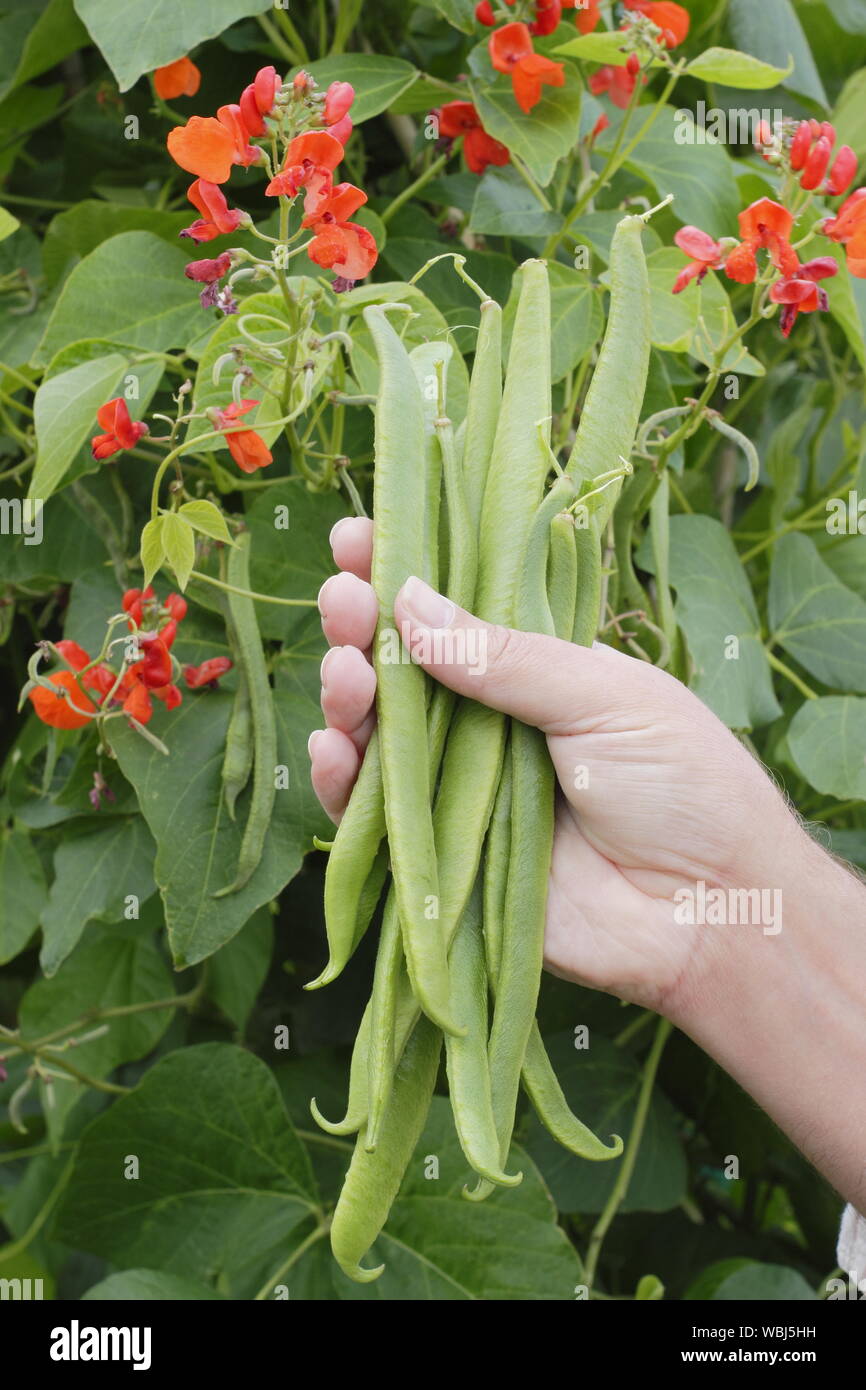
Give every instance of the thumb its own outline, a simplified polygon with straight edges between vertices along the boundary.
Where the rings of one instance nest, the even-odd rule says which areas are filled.
[[[570,733],[593,725],[610,708],[612,691],[621,687],[620,661],[630,667],[643,665],[602,645],[587,649],[552,637],[489,624],[463,610],[414,575],[405,582],[397,596],[394,609],[400,636],[415,661],[437,680],[454,691],[552,734]],[[611,659],[618,667],[611,671]]]

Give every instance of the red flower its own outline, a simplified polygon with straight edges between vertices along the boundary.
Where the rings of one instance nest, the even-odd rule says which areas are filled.
[[[194,281],[208,284],[217,281],[228,272],[232,263],[232,257],[230,252],[226,251],[214,259],[204,259],[188,263],[185,268],[184,275]]]
[[[339,141],[339,142],[344,147],[353,131],[353,123],[349,115],[345,114],[339,121],[328,127],[327,133]]]
[[[661,29],[664,41],[668,48],[672,48],[683,42],[688,34],[690,25],[690,15],[682,6],[669,0],[628,0],[627,9],[644,15]]]
[[[323,114],[325,124],[330,127],[341,121],[347,114],[354,100],[355,92],[351,84],[334,80],[327,89]]]
[[[239,103],[241,118],[250,136],[261,136],[268,133],[263,118],[273,110],[275,98],[283,83],[272,65],[260,68],[253,82],[246,87],[241,95]]]
[[[683,291],[692,280],[696,279],[700,284],[709,270],[723,268],[725,256],[725,248],[699,228],[689,225],[678,230],[674,239],[677,246],[691,258],[690,264],[679,274],[673,287],[673,293],[677,294]]]
[[[439,127],[441,135],[451,139],[464,137],[464,153],[468,167],[473,173],[482,174],[489,165],[503,166],[510,161],[510,155],[507,147],[491,137],[484,131],[474,105],[470,102],[455,101],[443,105],[439,113]]]
[[[217,657],[207,660],[198,666],[188,665],[183,668],[183,675],[189,689],[196,689],[208,686],[215,689],[217,680],[224,675],[231,669],[233,664],[230,659],[223,657]]]
[[[780,279],[771,287],[770,300],[783,306],[780,318],[780,327],[784,337],[789,337],[799,314],[829,309],[829,301],[826,291],[819,289],[817,282],[825,278],[830,278],[838,273],[838,265],[832,257],[820,257],[798,268],[796,275]]]
[[[866,278],[866,188],[860,188],[848,197],[834,217],[824,222],[822,230],[831,240],[846,246],[848,270],[858,278]]]
[[[267,185],[265,193],[271,196],[283,195],[294,198],[302,187],[320,190],[344,156],[343,145],[328,131],[314,131],[296,137],[289,146],[283,168]]]
[[[198,178],[188,189],[187,198],[201,214],[201,218],[180,232],[180,236],[188,238],[197,243],[207,242],[221,235],[235,231],[238,227],[248,225],[250,220],[249,215],[238,209],[229,209],[224,195],[217,184]]]
[[[162,701],[168,710],[172,710],[182,703],[182,693],[176,685],[170,683],[165,686],[153,690],[152,694]]]
[[[839,149],[826,185],[827,191],[831,196],[838,196],[846,192],[855,178],[858,165],[858,157],[851,147],[844,145]]]
[[[53,686],[68,692],[68,697],[53,693],[43,686],[36,686],[28,694],[39,720],[53,728],[71,730],[83,727],[90,722],[90,717],[97,712],[93,703],[81,690],[73,671],[60,670],[47,678]]]
[[[504,26],[493,34],[489,41],[489,50],[492,64],[495,70],[511,75],[514,97],[524,112],[530,111],[541,99],[543,85],[561,86],[565,83],[564,66],[534,52],[529,27],[515,21]]]
[[[250,428],[226,434],[226,442],[231,455],[243,472],[251,473],[272,463],[273,456],[258,433]],[[216,411],[219,429],[231,429],[241,417],[260,404],[256,400],[243,400],[239,403],[233,402],[225,409]]]
[[[145,423],[131,420],[125,400],[121,397],[113,399],[99,408],[97,415],[98,422],[105,432],[92,438],[91,447],[93,457],[98,460],[104,460],[122,450],[132,448],[143,435],[147,434],[148,428]]]
[[[536,0],[536,20],[529,25],[531,34],[545,36],[554,32],[560,22],[562,7],[561,0]]]
[[[480,0],[475,9],[475,16],[478,21],[488,27],[494,27],[496,20],[490,0]],[[513,5],[516,0],[504,0],[506,4]]]
[[[575,18],[578,30],[582,35],[586,35],[594,31],[600,22],[601,14],[598,0],[589,0],[588,4],[579,0],[571,0],[572,7],[577,11]]]
[[[629,70],[626,64],[620,65],[604,65],[589,78],[589,90],[595,95],[608,94],[615,105],[624,110],[629,104],[637,82],[637,74]]]
[[[227,104],[218,108],[217,119],[231,134],[233,145],[233,163],[244,167],[261,162],[261,151],[250,143],[250,134],[242,118],[240,106],[236,104]]]
[[[172,159],[183,169],[210,183],[222,184],[229,178],[234,160],[235,141],[232,134],[223,123],[213,118],[192,116],[185,126],[174,127],[167,136],[167,146]]]
[[[314,198],[315,210],[302,218],[302,226],[307,227],[316,225],[321,221],[344,223],[367,201],[367,194],[350,183],[332,184],[328,187]],[[309,193],[304,207],[311,201]]]
[[[791,169],[796,172],[803,169],[812,144],[813,134],[809,120],[804,120],[798,126],[791,144],[789,156]]]
[[[126,686],[126,691],[122,703],[122,708],[126,714],[141,724],[147,724],[152,716],[153,708],[148,688],[141,681],[133,678],[129,680],[129,672],[118,693],[123,694]]]
[[[140,633],[139,638],[143,651],[143,660],[135,665],[140,666],[140,679],[147,688],[157,688],[165,686],[170,682],[172,673],[172,663],[168,648],[160,636],[154,633]]]
[[[342,289],[363,278],[371,271],[378,257],[378,250],[374,237],[367,229],[355,223],[330,221],[327,213],[315,226],[315,235],[308,248],[309,258],[323,268],[335,270]]]
[[[743,240],[727,257],[725,271],[729,278],[744,284],[753,283],[758,273],[756,254],[758,249],[767,249],[776,268],[785,276],[793,276],[799,268],[798,259],[790,244],[790,236],[793,225],[793,215],[779,203],[764,197],[740,213],[738,219]]]
[[[197,66],[187,57],[182,57],[174,62],[159,68],[153,72],[154,86],[158,96],[164,100],[171,100],[181,96],[192,96],[198,92],[201,81],[201,73]]]
[[[827,171],[832,153],[831,141],[822,135],[816,142],[809,154],[804,167],[800,182],[801,186],[804,190],[811,191],[819,187]]]

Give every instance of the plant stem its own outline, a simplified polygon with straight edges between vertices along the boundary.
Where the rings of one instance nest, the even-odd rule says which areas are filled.
[[[264,1301],[275,1287],[311,1247],[327,1235],[332,1224],[329,1216],[319,1224],[296,1248],[283,1264],[255,1295],[255,1301]]]
[[[28,1228],[20,1238],[0,1250],[0,1263],[14,1259],[26,1249],[44,1225],[53,1208],[65,1189],[73,1170],[75,1153],[73,1151],[57,1182]]]
[[[299,50],[294,49],[272,21],[261,13],[256,18],[262,31],[281,56],[293,66],[306,61],[306,51],[299,39]],[[282,17],[282,11],[274,11]]]
[[[585,1264],[584,1281],[591,1290],[605,1236],[627,1192],[633,1173],[644,1131],[654,1084],[662,1053],[673,1026],[667,1019],[659,1018],[654,1041],[644,1064],[642,1079],[632,1127],[615,1183],[603,1210],[591,1233]]]
[[[802,679],[777,657],[773,653],[769,648],[765,648],[767,659],[772,668],[782,675],[802,693],[807,699],[814,699],[818,698],[816,694]]]
[[[512,153],[512,165],[545,211],[552,212],[554,210],[549,200],[522,160]]]
[[[387,225],[399,209],[434,178],[444,168],[450,157],[450,152],[445,152],[439,156],[408,186],[393,200],[380,216],[383,224]]]
[[[286,606],[311,607],[317,607],[317,600],[293,599],[282,598],[236,587],[193,569],[190,573],[190,577],[207,583],[221,590],[258,601]]]

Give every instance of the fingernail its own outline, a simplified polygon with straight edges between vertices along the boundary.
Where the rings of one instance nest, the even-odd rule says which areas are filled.
[[[323,732],[322,730],[314,730],[309,737],[307,747],[309,756],[312,759],[314,753],[315,741],[320,738]]]
[[[350,517],[343,517],[338,520],[331,529],[329,536],[329,544],[333,547],[336,536],[340,528],[353,519]]]
[[[419,625],[435,629],[445,628],[451,625],[455,612],[455,606],[451,601],[438,593],[417,576],[411,576],[402,588],[402,599],[411,616]]]
[[[339,647],[332,647],[325,655],[321,663],[320,670],[320,679],[323,692],[327,686],[327,669],[329,661],[337,651],[342,649]]]

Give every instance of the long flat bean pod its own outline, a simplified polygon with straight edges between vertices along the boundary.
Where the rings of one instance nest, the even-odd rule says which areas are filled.
[[[415,1028],[398,1065],[392,1092],[382,1124],[376,1150],[367,1151],[364,1131],[358,1136],[350,1165],[336,1207],[331,1228],[331,1248],[344,1273],[357,1282],[371,1282],[381,1274],[384,1264],[368,1270],[360,1262],[382,1230],[426,1122],[436,1080],[441,1050],[441,1034],[429,1019],[422,1016]]]
[[[228,730],[221,775],[221,782],[226,808],[231,819],[235,820],[235,805],[237,798],[248,783],[253,764],[253,726],[248,683],[244,671],[241,667]]]
[[[410,978],[422,1009],[447,1032],[459,1031],[459,1023],[449,1016],[449,978],[440,911],[439,889],[431,809],[431,789],[426,746],[426,678],[421,668],[409,661],[390,659],[385,642],[394,635],[394,600],[407,576],[424,571],[427,489],[424,468],[424,413],[420,390],[407,351],[386,317],[385,306],[369,306],[363,313],[376,348],[381,371],[375,418],[374,524],[372,579],[380,610],[374,656],[377,679],[377,705],[386,819],[398,909]]]
[[[277,760],[277,733],[272,693],[253,600],[231,591],[228,602],[236,637],[240,664],[249,687],[254,749],[253,783],[247,819],[243,834],[235,877],[232,883],[212,895],[217,898],[239,891],[248,882],[261,860],[266,836],[270,826],[275,794],[275,771]],[[236,589],[250,590],[249,570],[250,532],[243,532],[229,552],[227,571],[228,582]]]
[[[609,314],[603,343],[581,413],[578,432],[565,470],[577,480],[587,480],[616,468],[620,460],[630,457],[644,399],[651,341],[649,280],[641,240],[644,221],[640,216],[628,216],[618,223],[612,240],[609,266],[611,286]],[[599,529],[602,533],[618,496],[619,485],[609,488],[599,509]]]
[[[471,378],[462,450],[462,461],[467,503],[473,534],[478,534],[484,490],[495,438],[502,397],[502,310],[498,303],[488,299],[481,304],[479,330]]]
[[[551,523],[550,551],[548,563],[547,589],[553,628],[556,635],[572,634],[577,597],[578,577],[578,556],[576,544],[574,522],[569,513],[558,513]]]

